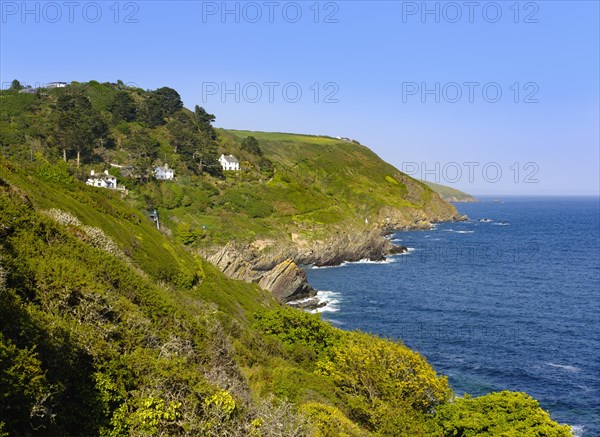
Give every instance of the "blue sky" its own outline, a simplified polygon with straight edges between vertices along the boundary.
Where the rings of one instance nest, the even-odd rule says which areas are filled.
[[[149,90],[168,85],[179,91],[187,107],[202,105],[217,116],[217,127],[319,134],[354,138],[376,151],[382,158],[413,175],[479,194],[599,194],[599,31],[600,13],[597,1],[575,2],[476,2],[471,10],[468,2],[379,2],[375,1],[307,2],[27,2],[1,1],[0,79],[4,86],[15,78],[32,85],[52,81],[125,81]]]

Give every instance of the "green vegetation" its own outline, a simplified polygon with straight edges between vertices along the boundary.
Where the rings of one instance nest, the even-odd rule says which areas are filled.
[[[110,170],[129,191],[128,202],[137,210],[156,208],[166,229],[179,234],[186,245],[200,247],[225,244],[230,241],[249,242],[260,238],[289,242],[292,233],[307,241],[322,240],[341,232],[363,232],[366,219],[375,228],[394,222],[397,226],[409,226],[422,217],[450,217],[457,212],[424,185],[400,172],[359,143],[306,135],[225,130],[212,128],[216,117],[197,105],[192,112],[184,108],[176,91],[167,87],[149,91],[128,87],[119,82],[115,84],[92,82],[74,83],[65,88],[37,90],[36,94],[19,93],[16,87],[0,92],[0,146],[3,154],[18,162],[46,162],[52,166],[63,160],[69,164],[68,170],[80,181],[86,180],[90,171]],[[240,172],[223,172],[217,160],[221,153],[232,154],[240,161]],[[176,182],[153,180],[154,166],[166,164],[175,170]]]
[[[477,398],[466,397],[457,399],[453,402],[440,407],[435,422],[437,426],[433,432],[440,435],[463,436],[481,436],[516,435],[525,437],[544,436],[570,436],[571,432],[568,426],[558,424],[550,419],[549,415],[540,408],[538,402],[523,393],[503,391],[504,392],[493,393]]]
[[[425,184],[438,194],[445,200],[449,202],[477,202],[477,199],[473,196],[456,189],[443,185],[427,181],[423,181],[424,185]]]
[[[256,285],[228,279],[191,249],[197,245],[299,232],[307,238],[323,236],[327,228],[364,225],[364,217],[382,221],[391,210],[412,220],[411,210],[437,214],[449,210],[430,190],[387,165],[364,146],[322,137],[213,130],[214,116],[197,107],[194,112],[181,109],[177,94],[168,88],[150,92],[91,81],[62,90],[41,90],[36,94],[20,94],[14,89],[0,93],[0,209],[0,435],[62,435],[140,436],[161,435],[220,436],[357,436],[526,435],[569,436],[568,427],[558,425],[530,398],[520,393],[502,393],[476,398],[455,399],[445,377],[437,375],[422,356],[399,343],[358,332],[344,332],[321,320],[319,316],[284,307]],[[134,170],[122,178],[130,194],[88,187],[82,181],[90,168],[107,168],[110,161]],[[219,152],[236,153],[246,170],[233,175],[211,170],[211,162]],[[150,166],[163,159],[178,170],[178,181],[150,180]],[[167,230],[159,231],[144,213],[148,206],[157,206]],[[107,128],[87,130],[94,122]],[[62,116],[66,125],[57,129]],[[80,169],[75,165],[79,151]]]

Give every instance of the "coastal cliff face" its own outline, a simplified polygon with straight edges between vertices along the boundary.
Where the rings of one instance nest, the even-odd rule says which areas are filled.
[[[234,223],[231,213],[223,216],[211,230],[212,234],[228,235],[228,239],[215,240],[199,249],[200,254],[217,266],[229,277],[259,284],[283,302],[297,301],[314,295],[315,291],[306,281],[302,265],[328,266],[365,259],[379,261],[407,249],[395,245],[385,236],[397,230],[427,228],[434,222],[457,220],[461,218],[455,208],[425,184],[410,177],[387,163],[368,148],[356,142],[340,141],[332,138],[290,134],[238,131],[220,131],[224,143],[235,150],[235,145],[250,136],[256,138],[264,157],[274,164],[272,178],[263,182],[245,183],[241,174],[236,185],[229,188],[236,196],[223,196],[222,207],[232,209],[235,200],[241,205],[237,210],[241,221]],[[179,226],[189,219],[181,214],[174,222]]]
[[[215,247],[201,251],[201,255],[218,267],[224,274],[233,279],[256,283],[273,294],[280,302],[288,302],[312,297],[317,293],[308,283],[302,265],[333,266],[348,261],[357,261],[365,259],[376,261],[384,260],[386,256],[406,252],[406,248],[392,243],[386,236],[394,231],[410,229],[429,229],[433,222],[459,220],[463,219],[452,206],[436,199],[435,206],[428,208],[438,212],[434,215],[422,210],[405,211],[386,208],[382,210],[373,224],[364,227],[344,231],[334,227],[328,239],[310,241],[298,234],[292,233],[290,239],[270,240],[260,240],[245,244],[233,242],[221,247]]]

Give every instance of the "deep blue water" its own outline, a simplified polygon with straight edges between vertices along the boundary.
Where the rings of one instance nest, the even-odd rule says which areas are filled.
[[[322,316],[345,329],[359,329],[404,341],[410,347],[421,352],[438,371],[448,376],[453,389],[460,394],[481,395],[491,391],[508,390],[524,391],[536,398],[555,420],[576,426],[577,435],[600,436],[600,225],[599,198],[503,198],[504,203],[493,202],[489,199],[477,204],[459,204],[457,209],[471,218],[468,222],[437,224],[433,230],[400,232],[393,236],[394,241],[414,249],[410,254],[393,257],[388,263],[353,263],[333,268],[307,269],[309,280],[316,289],[330,291],[320,295],[333,300]]]

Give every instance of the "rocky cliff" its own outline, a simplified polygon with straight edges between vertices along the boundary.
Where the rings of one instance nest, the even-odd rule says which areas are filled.
[[[431,217],[421,210],[414,210],[411,215],[404,211],[387,209],[380,212],[378,221],[362,229],[351,229],[347,231],[335,230],[330,238],[323,240],[310,241],[293,232],[288,240],[258,240],[250,244],[230,243],[224,246],[205,249],[201,253],[208,261],[216,265],[230,278],[256,283],[273,294],[279,301],[288,302],[314,296],[317,292],[308,284],[304,270],[300,266],[304,265],[327,266],[338,265],[346,261],[358,261],[364,259],[375,261],[384,260],[386,256],[402,253],[408,249],[394,244],[385,236],[397,230],[416,229],[428,229],[433,222],[465,219],[449,208],[446,213]]]

